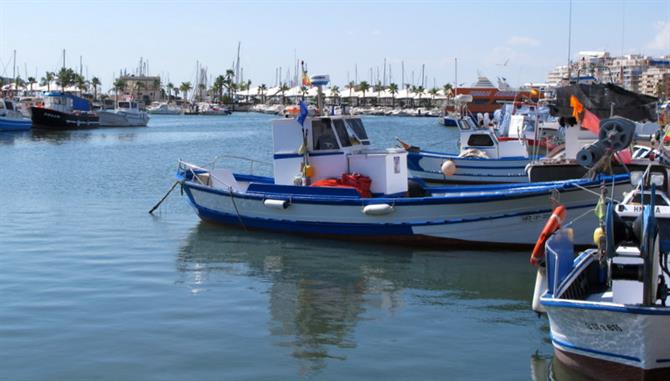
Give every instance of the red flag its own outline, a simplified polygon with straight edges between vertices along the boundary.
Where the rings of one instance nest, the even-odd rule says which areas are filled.
[[[600,125],[600,121],[598,117],[585,108],[581,122],[582,127],[587,129],[596,135],[600,134],[599,133]]]
[[[595,134],[598,135],[600,126],[599,128],[600,121],[598,117],[583,106],[581,102],[573,94],[570,98],[570,105],[573,109],[573,115],[581,125],[583,127]]]

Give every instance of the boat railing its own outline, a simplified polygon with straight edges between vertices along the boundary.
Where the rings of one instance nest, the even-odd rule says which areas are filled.
[[[270,173],[274,164],[271,163],[242,156],[230,155],[226,154],[216,156],[211,162],[207,164],[207,168],[211,171],[215,169],[217,164],[219,164],[222,160],[226,159],[238,160],[247,162],[249,166],[248,169],[248,173],[252,175],[257,175],[253,172],[255,168],[270,168]]]

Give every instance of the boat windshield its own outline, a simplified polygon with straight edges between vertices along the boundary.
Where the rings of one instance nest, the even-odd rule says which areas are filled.
[[[358,141],[355,136],[351,136],[348,131],[343,120],[339,119],[333,120],[333,124],[339,140],[342,147],[350,147],[353,143],[357,143]]]
[[[4,103],[6,109],[10,110],[14,110],[13,103],[11,101],[5,100]]]
[[[119,102],[118,105],[119,108],[130,108],[130,102]]]
[[[349,127],[348,130],[350,130],[357,139],[360,142],[365,145],[369,145],[370,144],[368,136],[364,126],[360,118],[351,118],[349,119],[345,119],[347,126]]]
[[[66,105],[71,104],[71,99],[66,97],[60,96],[47,96],[45,100],[45,105],[51,106],[58,105],[63,105],[68,106]]]
[[[314,119],[312,122],[312,126],[313,144],[314,150],[331,150],[339,148],[334,132],[330,125],[329,120]]]

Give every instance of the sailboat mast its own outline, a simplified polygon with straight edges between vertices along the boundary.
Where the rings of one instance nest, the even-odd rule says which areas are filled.
[[[568,52],[567,63],[568,67],[567,71],[568,81],[569,83],[571,79],[571,37],[572,15],[572,0],[570,0],[569,5],[569,17],[568,38]]]
[[[14,48],[13,53],[13,69],[14,87],[14,91],[18,90],[17,89],[17,84],[18,80],[16,74],[16,51]]]

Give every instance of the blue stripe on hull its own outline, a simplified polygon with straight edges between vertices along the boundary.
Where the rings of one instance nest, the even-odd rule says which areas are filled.
[[[411,226],[407,224],[358,224],[314,222],[264,219],[262,218],[239,216],[232,214],[218,212],[202,207],[196,206],[199,217],[203,219],[220,223],[232,225],[243,225],[247,228],[269,230],[280,232],[323,235],[344,236],[367,236],[371,237],[394,236],[413,236]]]
[[[552,337],[552,342],[566,348],[599,355],[604,356],[616,358],[637,362],[641,362],[642,361],[638,358],[631,356],[616,354],[608,352],[601,351],[593,349],[576,346],[570,343],[560,341]]]

